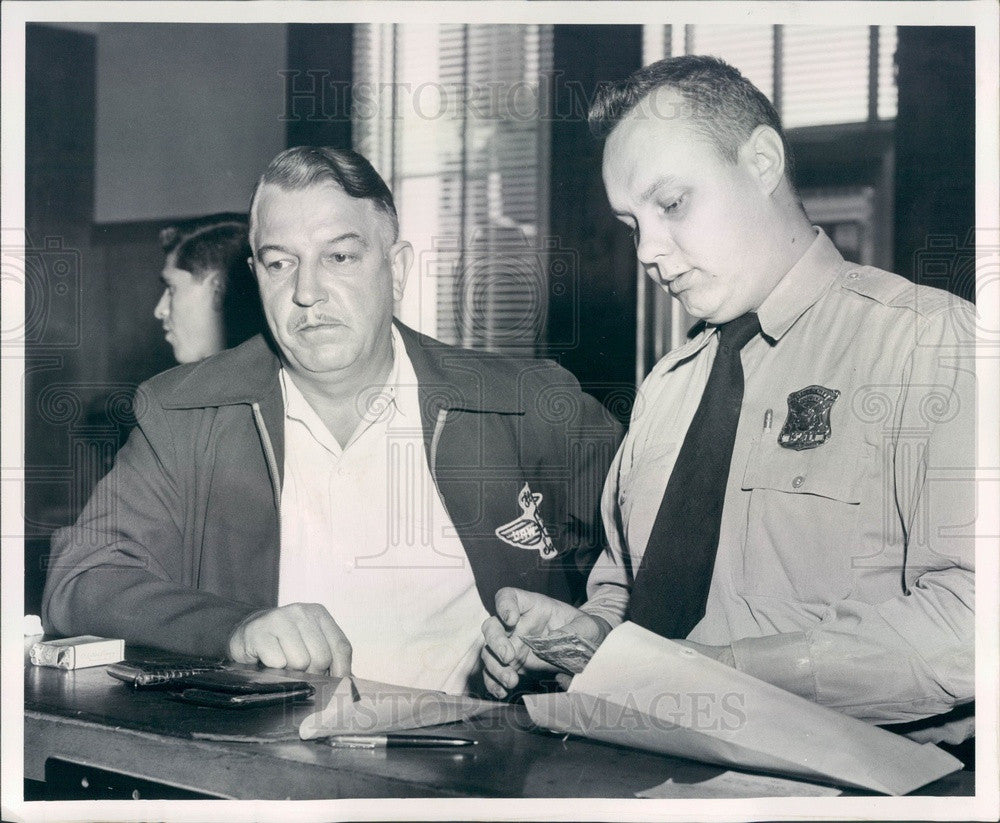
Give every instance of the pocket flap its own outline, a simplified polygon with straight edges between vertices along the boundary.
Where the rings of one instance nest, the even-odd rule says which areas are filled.
[[[850,503],[860,503],[862,486],[860,455],[863,443],[831,440],[814,449],[796,451],[779,446],[776,431],[759,438],[751,449],[743,476],[742,489],[765,488],[795,494],[815,495]]]

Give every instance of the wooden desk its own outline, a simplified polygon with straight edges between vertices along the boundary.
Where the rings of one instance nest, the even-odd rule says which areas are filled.
[[[316,708],[311,705],[224,711],[182,704],[157,691],[137,691],[108,677],[103,667],[69,671],[25,665],[25,778],[38,781],[45,780],[46,761],[53,758],[221,798],[274,799],[445,797],[629,797],[672,778],[676,782],[697,783],[721,773],[721,768],[575,738],[565,739],[533,727],[523,707],[503,704],[482,717],[436,729],[438,733],[474,738],[479,744],[462,751],[428,749],[336,750],[318,741],[302,741],[297,738],[298,721]],[[920,794],[958,795],[973,794],[972,773],[959,772],[926,787]],[[238,733],[271,738],[274,742],[255,743],[200,739],[198,735]],[[319,685],[329,678],[307,676]]]

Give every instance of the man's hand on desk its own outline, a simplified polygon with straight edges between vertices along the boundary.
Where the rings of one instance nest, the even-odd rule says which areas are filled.
[[[514,588],[504,588],[497,592],[495,600],[496,616],[488,618],[482,626],[485,643],[481,654],[484,665],[484,680],[487,690],[497,698],[503,699],[516,687],[523,675],[537,675],[556,672],[556,668],[538,658],[522,641],[521,637],[542,635],[556,630],[571,633],[590,641],[596,648],[611,630],[606,621],[589,615],[570,605],[543,595]]]
[[[314,603],[297,603],[256,612],[245,619],[234,631],[229,640],[228,651],[230,658],[241,663],[260,663],[271,668],[283,668],[314,673],[329,673],[340,678],[351,673],[352,646],[325,607]]]

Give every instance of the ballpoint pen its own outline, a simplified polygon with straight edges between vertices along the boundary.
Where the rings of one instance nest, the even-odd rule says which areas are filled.
[[[368,749],[385,748],[462,747],[475,745],[477,741],[463,738],[398,734],[382,734],[380,735],[337,735],[327,738],[328,745],[335,748],[359,748]]]

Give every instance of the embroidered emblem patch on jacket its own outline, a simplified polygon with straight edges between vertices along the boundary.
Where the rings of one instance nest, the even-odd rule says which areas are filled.
[[[538,510],[543,498],[542,494],[532,493],[526,482],[516,499],[522,510],[521,516],[495,529],[496,536],[506,544],[519,548],[532,550],[536,548],[543,559],[550,559],[556,556],[557,552],[547,532]]]
[[[840,391],[817,385],[812,385],[788,394],[788,415],[778,438],[779,444],[783,447],[795,450],[804,450],[818,447],[827,441],[831,435],[830,413],[834,402],[840,396]]]

